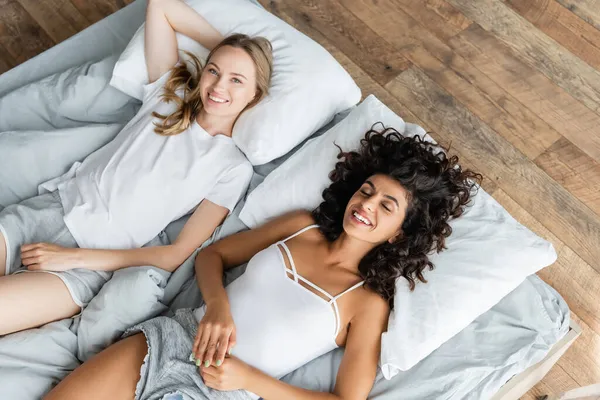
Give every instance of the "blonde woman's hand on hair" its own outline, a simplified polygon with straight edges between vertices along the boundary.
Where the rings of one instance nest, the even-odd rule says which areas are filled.
[[[236,328],[231,313],[229,303],[222,301],[211,303],[206,305],[206,312],[198,326],[198,331],[194,343],[192,351],[195,356],[197,365],[203,364],[205,366],[213,365],[220,366],[225,359],[225,357],[235,345],[236,341]]]
[[[153,82],[174,67],[179,59],[177,39],[174,33],[178,32],[191,38],[211,51],[224,37],[199,14],[181,0],[149,0],[146,13],[145,36],[145,56],[148,72],[149,82]]]
[[[21,255],[22,263],[31,271],[42,270],[59,272],[81,267],[81,261],[77,255],[77,249],[62,247],[54,244],[44,243],[35,243],[21,246]]]

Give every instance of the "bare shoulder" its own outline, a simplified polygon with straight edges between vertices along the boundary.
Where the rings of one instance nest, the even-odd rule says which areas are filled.
[[[285,223],[289,229],[297,231],[311,225],[315,224],[315,221],[313,217],[311,212],[304,210],[299,210],[288,213],[281,217],[281,223]]]
[[[359,347],[363,346],[368,341],[377,341],[386,330],[390,313],[390,308],[387,301],[379,295],[371,290],[362,287],[360,295],[356,296],[353,304],[354,312],[351,318],[348,329],[349,335],[346,342],[346,347],[358,345]]]
[[[239,232],[224,238],[210,245],[202,251],[206,253],[212,251],[219,253],[226,267],[239,265],[247,261],[258,252],[277,242],[286,238],[292,235],[296,232],[314,223],[312,216],[308,211],[294,211],[273,219],[256,228],[250,230]]]
[[[288,214],[288,218],[285,222],[286,228],[288,233],[286,237],[290,236],[303,229],[310,226],[316,225],[316,222],[311,212],[305,210],[301,210]],[[291,240],[296,243],[303,243],[307,246],[312,246],[325,243],[327,240],[320,229],[309,229],[299,236]]]
[[[372,321],[388,317],[391,310],[387,300],[386,300],[379,294],[370,289],[363,287],[360,300],[360,306],[357,310],[355,317],[362,320],[366,319]]]
[[[279,240],[289,236],[315,223],[311,213],[305,210],[299,210],[297,211],[293,211],[271,220],[254,230],[256,234],[274,233]]]

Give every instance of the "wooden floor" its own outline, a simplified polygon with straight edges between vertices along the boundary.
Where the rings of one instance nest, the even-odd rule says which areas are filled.
[[[538,274],[562,294],[573,312],[573,318],[585,329],[583,334],[540,384],[523,398],[532,399],[538,394],[551,393],[600,382],[600,0],[259,0],[266,8],[320,43],[336,57],[355,79],[366,95],[372,93],[409,121],[418,123],[432,132],[433,137],[451,146],[466,164],[485,175],[484,187],[517,219],[553,243],[559,255],[557,262]],[[0,72],[14,67],[131,2],[126,0],[0,0]]]

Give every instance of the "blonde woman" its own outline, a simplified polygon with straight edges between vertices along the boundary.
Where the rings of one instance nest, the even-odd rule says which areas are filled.
[[[53,180],[56,190],[5,208],[0,214],[0,336],[76,315],[95,295],[116,269],[132,266],[151,265],[172,272],[213,233],[246,190],[253,168],[231,140],[232,129],[240,114],[260,101],[268,92],[272,67],[271,45],[266,39],[235,35],[224,38],[199,14],[179,0],[149,0],[145,28],[145,54],[150,84],[145,86],[141,109],[113,141],[89,156],[64,176]],[[212,50],[203,68],[196,59],[197,71],[190,72],[179,60],[175,31],[188,36]],[[172,221],[194,212],[173,244],[141,247],[154,238]]]

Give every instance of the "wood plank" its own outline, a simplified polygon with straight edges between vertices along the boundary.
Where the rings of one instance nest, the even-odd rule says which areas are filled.
[[[17,63],[19,64],[31,58],[54,45],[52,40],[39,26],[16,0],[0,0],[0,39],[0,43]]]
[[[499,0],[479,0],[475,2],[471,0],[447,0],[469,18],[494,34],[509,45],[522,59],[542,72],[554,82],[595,112],[600,112],[600,73],[590,66],[563,48],[555,41],[537,29],[521,17],[513,10]]]
[[[599,8],[597,0],[557,0],[559,3],[578,16],[588,23],[594,26],[600,30],[600,6]]]
[[[600,287],[600,274],[584,261],[572,250],[567,246],[563,246],[558,255],[559,258],[555,264],[539,272],[538,275],[546,282],[556,289],[568,303],[572,311],[580,317],[585,322],[587,326],[598,334],[600,334],[600,298],[598,290]]]
[[[116,10],[100,10],[96,4],[98,2],[91,2],[88,0],[70,0],[74,7],[86,18],[89,23],[94,23],[99,21],[108,15],[114,12]]]
[[[372,93],[404,119],[413,123],[422,124],[420,120],[404,107],[379,84],[339,49],[332,43],[331,38],[327,38],[304,19],[295,19],[285,12],[283,7],[278,3],[268,0],[260,0],[261,4],[270,12],[287,23],[310,37],[322,46],[345,68],[355,81],[362,91],[363,98]]]
[[[56,44],[74,35],[81,30],[85,29],[89,24],[85,18],[73,5],[69,0],[17,0],[21,5],[52,39]]]
[[[571,318],[579,324],[583,329],[581,335],[567,351],[557,364],[563,368],[581,386],[596,384],[600,381],[600,336],[593,330],[588,327],[584,322],[579,319],[577,315],[572,314]]]
[[[573,143],[592,158],[600,162],[600,135],[598,135],[598,126],[600,126],[600,117],[571,96],[564,90],[555,85],[544,75],[522,61],[502,42],[478,25],[474,25],[450,40],[449,44],[455,52],[466,59],[495,82]]]
[[[435,132],[431,132],[425,124],[403,104],[400,102],[341,51],[329,40],[303,19],[298,20],[294,19],[282,10],[279,4],[266,0],[261,0],[262,5],[269,11],[302,32],[306,34],[316,41],[332,54],[341,65],[348,71],[362,91],[364,97],[369,94],[373,94],[393,111],[400,116],[406,121],[420,125],[440,144],[450,148],[450,152],[458,156],[462,167],[466,169],[476,170],[472,162],[454,147],[451,140],[446,140]],[[488,193],[493,194],[497,187],[494,177],[483,174],[482,188]]]
[[[96,7],[103,15],[107,16],[115,12],[129,4],[134,0],[96,0],[94,3]]]
[[[395,3],[399,5],[403,10],[407,14],[426,27],[434,34],[442,40],[446,40],[467,28],[472,22],[463,14],[451,5],[445,0],[396,0]],[[376,6],[379,6],[378,1]]]
[[[554,0],[506,0],[506,3],[521,15],[541,30],[575,55],[596,69],[600,70],[600,31],[595,28],[562,6]]]
[[[568,140],[564,138],[558,141],[545,152],[535,159],[535,163],[556,181],[564,187],[576,197],[590,208],[598,215],[600,215],[600,163],[592,159],[575,146]]]
[[[411,46],[417,46],[425,42],[436,43],[441,43],[432,32],[425,28],[415,19],[408,15],[408,11],[404,9],[398,1],[382,0],[338,0],[345,7],[372,29],[377,28],[376,32],[381,36],[385,36],[387,41],[396,47],[402,49]]]
[[[380,35],[393,31],[411,32],[410,35],[391,34],[388,40],[397,47],[402,49],[404,55],[421,68],[438,83],[465,104],[479,117],[489,124],[530,158],[534,158],[561,137],[554,129],[517,101],[500,87],[462,58],[455,55],[451,49],[397,8],[396,2],[379,0],[375,3],[355,0],[347,0],[342,2],[354,13],[369,24]],[[415,47],[418,40],[420,45]],[[434,55],[441,61],[435,60]]]
[[[389,91],[429,126],[453,138],[455,148],[471,160],[478,170],[498,178],[496,183],[524,208],[594,268],[600,272],[600,265],[597,261],[600,257],[600,220],[591,210],[576,199],[509,143],[471,113],[418,69],[412,68],[401,74],[386,86]]]
[[[4,73],[12,68],[17,65],[17,64],[13,58],[4,47],[0,43],[0,74]]]
[[[370,26],[377,34],[389,36],[388,41],[401,51],[404,56],[427,73],[430,77],[464,104],[474,113],[530,158],[534,159],[560,138],[560,134],[475,67],[458,55],[451,49],[400,9],[396,1],[382,0],[373,1],[351,0],[341,0],[346,7]],[[410,32],[410,34],[396,34],[396,32]]]
[[[447,91],[478,117],[507,140],[529,158],[533,160],[541,154],[562,136],[542,120],[504,91],[483,74],[459,56],[446,58],[447,66],[421,47],[416,47],[404,53],[406,57],[421,69],[433,80]]]
[[[270,7],[275,6],[297,21],[301,20],[326,37],[332,42],[376,81],[380,84],[385,84],[409,66],[408,61],[386,41],[366,26],[364,22],[357,18],[335,0],[300,0],[293,2],[282,0],[273,0],[269,3]]]
[[[93,1],[85,0],[70,0],[73,5],[90,23],[94,23],[100,20],[126,6],[135,0],[97,0]]]
[[[579,385],[560,365],[555,364],[545,377],[525,395],[520,398],[520,400],[538,400],[537,397],[540,396],[552,394],[556,394],[579,387]]]

